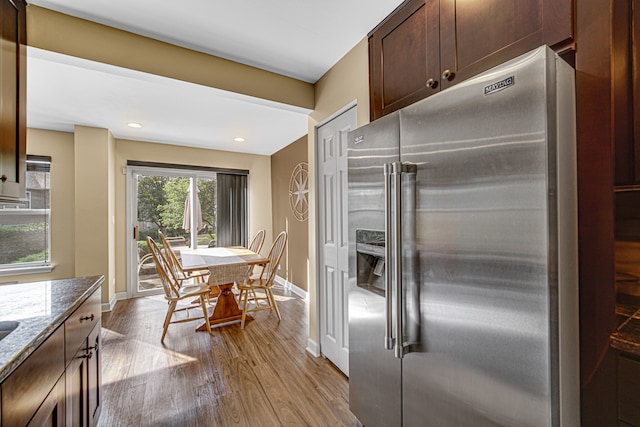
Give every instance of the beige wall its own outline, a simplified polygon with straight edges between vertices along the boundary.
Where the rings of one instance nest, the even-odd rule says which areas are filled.
[[[316,157],[315,128],[351,103],[357,103],[357,121],[359,127],[369,122],[368,58],[368,43],[366,37],[348,53],[317,82],[315,95],[316,103],[315,110],[310,114],[309,125],[309,140],[308,149],[310,184],[309,249],[309,293],[310,297],[309,312],[309,340],[316,344],[318,334],[317,311],[318,307],[317,290],[316,246],[317,224],[316,220],[317,198],[315,191]]]
[[[302,162],[307,162],[308,150],[307,136],[305,136],[271,156],[271,177],[273,216],[273,225],[274,235],[284,230],[288,233],[288,243],[278,275],[284,279],[305,291],[308,291],[308,246],[309,236],[308,221],[299,221],[291,211],[289,197],[290,180],[293,172],[297,165]],[[266,241],[265,247],[270,243]]]
[[[116,283],[115,292],[126,292],[126,176],[121,172],[129,160],[133,160],[235,169],[249,170],[248,184],[249,196],[249,235],[253,235],[258,229],[266,229],[266,242],[271,242],[273,238],[272,226],[271,163],[269,156],[255,155],[195,148],[182,147],[166,144],[125,140],[116,140],[115,148],[115,213]]]

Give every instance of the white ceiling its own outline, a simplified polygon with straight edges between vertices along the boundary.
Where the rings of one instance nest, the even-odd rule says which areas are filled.
[[[67,131],[72,131],[75,124],[107,128],[119,139],[131,139],[270,155],[307,133],[307,116],[310,110],[281,104],[36,49],[29,47],[27,117],[29,127]],[[402,1],[400,0],[327,0],[314,2],[306,0],[184,0],[180,2],[173,0],[30,0],[29,3],[132,32],[314,83]],[[125,125],[131,121],[143,123],[143,129],[132,129]],[[247,140],[242,143],[232,142],[237,135]]]

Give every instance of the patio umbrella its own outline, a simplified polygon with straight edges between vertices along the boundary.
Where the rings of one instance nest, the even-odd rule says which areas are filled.
[[[190,184],[189,188],[189,192],[185,201],[184,209],[183,222],[182,228],[187,232],[191,232],[191,197],[192,187]],[[194,206],[196,218],[196,224],[195,230],[196,232],[203,228],[203,224],[201,206],[198,194],[200,190],[196,186],[195,201]]]

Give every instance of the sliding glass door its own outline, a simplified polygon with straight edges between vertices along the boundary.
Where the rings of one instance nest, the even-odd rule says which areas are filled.
[[[151,237],[160,244],[159,232],[163,233],[172,247],[171,249],[179,253],[180,249],[203,246],[214,246],[216,242],[216,178],[215,173],[205,176],[187,173],[183,171],[157,170],[137,170],[132,174],[132,180],[136,184],[134,188],[135,194],[133,207],[135,248],[132,252],[136,266],[136,273],[134,279],[133,295],[155,293],[162,290],[162,285],[157,274],[147,243],[147,237]],[[197,190],[192,192],[194,185]]]

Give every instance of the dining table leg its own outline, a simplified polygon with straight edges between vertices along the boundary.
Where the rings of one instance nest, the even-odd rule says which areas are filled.
[[[213,312],[209,318],[211,327],[212,326],[235,321],[240,321],[242,318],[242,311],[239,307],[232,291],[233,283],[227,283],[229,284],[218,285],[220,292],[217,298],[217,301]],[[196,329],[198,331],[206,331],[206,324],[203,324]]]

